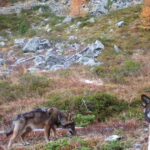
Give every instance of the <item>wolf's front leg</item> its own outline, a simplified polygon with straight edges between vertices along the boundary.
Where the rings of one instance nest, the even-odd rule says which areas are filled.
[[[50,132],[51,127],[48,125],[46,125],[44,129],[44,133],[46,142],[48,143],[49,142]]]
[[[10,150],[15,139],[19,134],[19,129],[17,125],[14,129],[13,134],[10,139],[7,147],[8,149],[9,150]]]

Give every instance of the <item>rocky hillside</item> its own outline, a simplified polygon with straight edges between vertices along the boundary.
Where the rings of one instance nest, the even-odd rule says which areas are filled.
[[[149,31],[142,29],[140,25],[140,16],[142,5],[128,6],[142,1],[105,1],[93,0],[88,3],[89,15],[83,18],[75,18],[68,16],[63,16],[69,13],[68,9],[71,5],[70,1],[40,1],[36,4],[33,0],[23,3],[19,1],[13,3],[9,1],[6,7],[0,8],[0,105],[0,129],[1,131],[9,127],[10,122],[13,116],[17,114],[41,107],[50,107],[54,106],[66,111],[73,111],[76,115],[76,119],[78,135],[73,138],[69,138],[65,130],[58,130],[58,135],[59,139],[48,144],[44,143],[43,132],[37,132],[29,134],[27,138],[31,144],[29,146],[25,146],[18,144],[13,144],[15,149],[71,150],[75,149],[88,150],[98,149],[107,150],[145,150],[147,146],[147,125],[144,121],[143,113],[141,105],[140,95],[144,93],[150,95],[150,65],[149,61],[150,51],[150,37]],[[9,140],[0,134],[0,148],[4,148]]]

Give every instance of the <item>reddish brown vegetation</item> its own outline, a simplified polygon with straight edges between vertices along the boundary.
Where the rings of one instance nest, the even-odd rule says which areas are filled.
[[[72,0],[71,9],[71,14],[70,12],[71,16],[78,17],[83,17],[87,15],[86,7],[87,3],[87,0]]]
[[[150,0],[145,0],[144,3],[144,7],[141,15],[142,25],[143,23],[143,28],[148,29],[150,29]]]

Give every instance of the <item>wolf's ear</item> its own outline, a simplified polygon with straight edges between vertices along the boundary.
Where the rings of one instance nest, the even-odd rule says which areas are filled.
[[[142,96],[141,94],[141,100],[143,101],[143,105],[144,107],[149,104],[150,104],[150,98],[147,96],[143,94]]]

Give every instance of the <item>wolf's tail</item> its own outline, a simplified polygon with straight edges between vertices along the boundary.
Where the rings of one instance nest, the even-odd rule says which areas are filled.
[[[12,133],[13,135],[13,129],[9,129],[11,130],[5,132],[5,134],[7,137],[11,135]]]
[[[6,136],[7,137],[11,135],[12,133],[13,135],[13,129],[8,130],[10,131],[0,131],[0,135]]]

